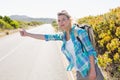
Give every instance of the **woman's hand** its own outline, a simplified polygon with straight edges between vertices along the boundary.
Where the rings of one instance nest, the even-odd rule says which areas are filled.
[[[35,34],[28,32],[24,29],[20,29],[19,31],[21,36],[26,36],[37,39],[45,40],[45,39],[44,35],[40,34]]]
[[[90,69],[89,76],[89,80],[96,80],[96,73],[95,69]]]
[[[19,31],[21,36],[27,36],[27,33],[25,29],[20,29]]]

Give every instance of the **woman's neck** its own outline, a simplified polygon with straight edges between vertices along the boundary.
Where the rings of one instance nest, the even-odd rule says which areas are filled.
[[[71,25],[71,23],[65,31],[66,33],[66,40],[69,40],[70,38],[70,33],[72,28]]]
[[[70,30],[66,31],[66,40],[68,41],[70,38]]]

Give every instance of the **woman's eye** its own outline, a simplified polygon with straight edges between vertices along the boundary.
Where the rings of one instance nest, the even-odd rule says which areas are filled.
[[[61,20],[64,21],[65,21],[65,19]]]
[[[57,21],[60,22],[62,21],[63,22],[67,20],[68,19],[63,18],[63,19]]]
[[[67,20],[65,19],[61,20],[63,21]]]
[[[69,19],[63,18],[62,21],[65,21]]]

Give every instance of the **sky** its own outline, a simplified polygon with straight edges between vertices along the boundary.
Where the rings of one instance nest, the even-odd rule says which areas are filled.
[[[67,10],[70,15],[74,18],[80,18],[91,15],[94,16],[106,13],[107,12],[111,9],[115,8],[120,6],[120,0],[0,0],[0,15],[4,16],[7,15],[5,16],[16,15],[25,15],[29,17],[38,18],[57,18],[57,13],[61,11],[62,10]]]

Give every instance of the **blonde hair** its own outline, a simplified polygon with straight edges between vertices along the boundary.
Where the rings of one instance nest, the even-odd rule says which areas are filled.
[[[68,18],[72,18],[71,17],[66,10],[62,10],[62,11],[57,13],[58,16],[63,15],[64,15]]]

